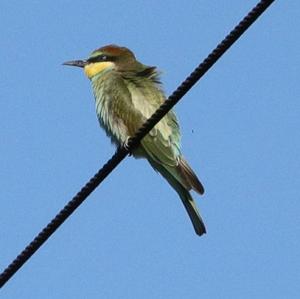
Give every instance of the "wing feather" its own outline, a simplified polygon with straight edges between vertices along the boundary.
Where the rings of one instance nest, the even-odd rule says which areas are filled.
[[[178,158],[180,155],[180,135],[179,126],[175,114],[171,111],[159,122],[141,142],[144,149],[154,160],[160,163],[168,165],[173,167],[178,165]],[[145,84],[142,88],[138,88],[134,83],[128,84],[128,89],[130,93],[133,106],[137,110],[142,114],[144,121],[150,117],[159,107],[164,102],[165,98],[163,92],[159,89],[151,82],[151,84]]]

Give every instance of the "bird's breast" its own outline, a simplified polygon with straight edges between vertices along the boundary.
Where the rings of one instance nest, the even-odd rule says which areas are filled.
[[[105,130],[106,134],[110,137],[112,142],[117,145],[121,144],[125,142],[128,136],[128,130],[124,123],[123,119],[119,115],[119,110],[121,109],[119,101],[114,92],[111,85],[108,81],[104,79],[98,78],[97,82],[93,86],[95,101],[96,112],[99,122],[100,126]]]

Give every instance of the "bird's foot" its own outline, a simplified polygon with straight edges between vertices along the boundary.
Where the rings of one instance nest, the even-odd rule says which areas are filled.
[[[131,137],[127,137],[125,142],[123,143],[123,147],[129,152],[129,156],[133,155],[132,154],[132,153],[129,146],[128,142],[130,138]]]

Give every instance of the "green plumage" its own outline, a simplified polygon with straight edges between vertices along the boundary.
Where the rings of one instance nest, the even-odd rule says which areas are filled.
[[[85,65],[98,67],[102,70],[90,77],[92,84],[95,98],[96,112],[101,126],[114,143],[118,146],[124,144],[137,130],[157,109],[165,99],[159,80],[158,74],[155,67],[146,66],[138,62],[131,51],[121,47],[110,45],[94,51],[88,60],[80,63]],[[140,146],[132,153],[135,158],[146,158],[154,169],[163,176],[179,195],[189,215],[197,235],[205,234],[206,230],[193,199],[189,192],[192,189],[201,194],[205,193],[203,187],[195,174],[182,156],[180,148],[180,129],[175,115],[172,110],[159,122],[141,142]],[[74,62],[68,62],[69,65],[74,65]],[[103,64],[105,68],[101,69]]]

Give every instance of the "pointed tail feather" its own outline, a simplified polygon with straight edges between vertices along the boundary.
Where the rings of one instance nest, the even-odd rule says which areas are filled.
[[[200,236],[206,233],[205,225],[197,209],[196,204],[188,190],[177,180],[178,175],[173,174],[170,167],[165,168],[164,166],[156,162],[152,158],[148,157],[149,162],[153,168],[161,173],[161,174],[176,191],[180,197],[194,227],[196,234]],[[178,171],[174,166],[173,171]]]
[[[196,234],[200,236],[206,233],[206,229],[203,221],[200,215],[196,206],[196,204],[191,195],[189,192],[180,186],[182,190],[178,191],[177,191],[183,203],[190,218],[196,233]]]
[[[174,181],[166,179],[168,180],[168,181],[177,192],[180,197],[185,208],[189,216],[195,230],[196,234],[200,236],[206,233],[206,229],[203,221],[198,211],[196,204],[188,190],[185,189],[181,184],[174,180]]]

